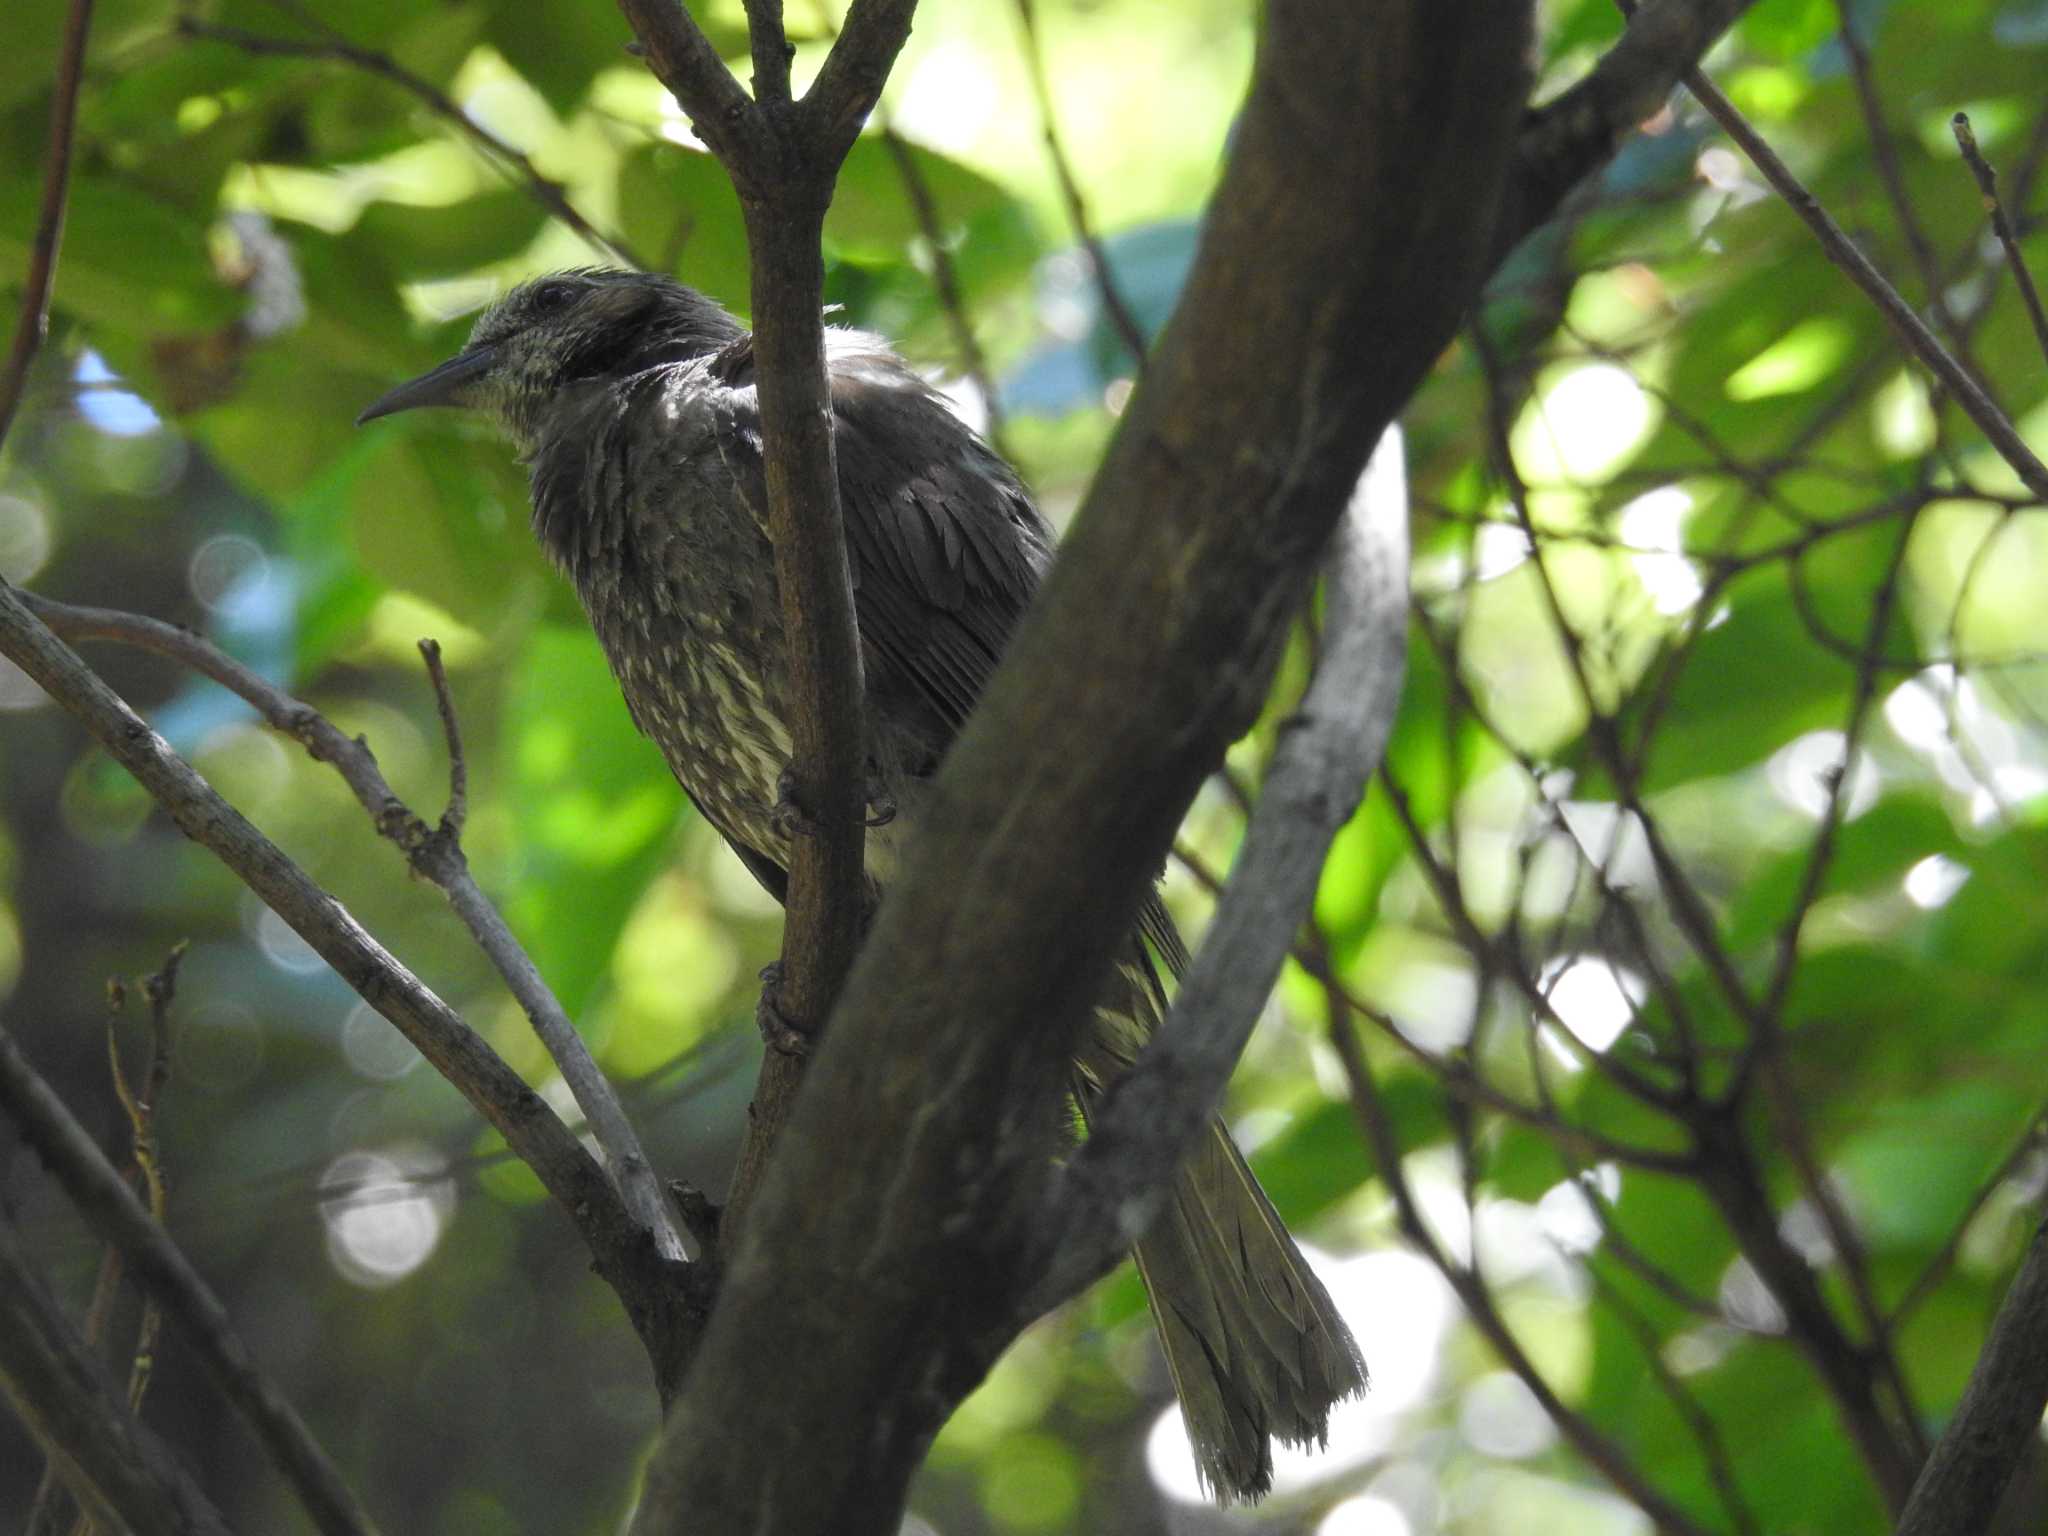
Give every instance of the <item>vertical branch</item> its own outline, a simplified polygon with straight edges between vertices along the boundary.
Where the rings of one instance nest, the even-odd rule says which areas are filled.
[[[41,200],[16,331],[4,366],[0,366],[0,444],[4,444],[25,389],[28,372],[47,335],[49,308],[62,236],[75,132],[76,113],[92,10],[92,0],[71,0],[65,24],[52,103]]]
[[[812,88],[798,101],[787,100],[787,51],[779,0],[748,0],[759,100],[749,100],[687,11],[652,0],[618,0],[659,79],[677,98],[734,181],[748,232],[754,322],[753,353],[764,444],[767,514],[790,669],[788,796],[795,810],[783,951],[770,1006],[802,1034],[821,1030],[851,963],[864,923],[865,744],[862,667],[840,507],[824,349],[822,223],[840,167],[909,32],[914,0],[856,0]],[[798,1056],[767,1053],[729,1205],[742,1212],[764,1168],[801,1076]]]
[[[773,1005],[800,1034],[822,1030],[860,939],[865,899],[863,810],[865,801],[863,675],[842,524],[822,321],[822,199],[798,213],[782,200],[764,204],[743,196],[752,260],[756,366],[765,455],[768,519],[789,654],[791,693],[788,793],[798,809],[798,835],[792,839],[784,941]],[[803,1059],[772,1049],[767,1054],[728,1204],[735,1222],[741,1218],[791,1107]]]

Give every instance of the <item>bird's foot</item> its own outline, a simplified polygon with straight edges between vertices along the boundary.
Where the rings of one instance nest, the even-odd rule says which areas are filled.
[[[776,801],[769,814],[777,831],[785,838],[817,836],[820,830],[818,822],[804,806],[798,796],[794,772],[787,764],[778,775]],[[863,828],[873,829],[887,826],[896,819],[898,812],[896,801],[883,786],[879,778],[870,776],[864,787],[865,814],[862,821]]]
[[[778,774],[776,802],[769,813],[776,831],[786,839],[816,836],[819,830],[818,823],[798,799],[796,779],[792,768],[786,764]]]
[[[783,971],[781,962],[772,962],[760,970],[759,977],[763,985],[756,1007],[756,1023],[765,1045],[781,1054],[799,1058],[808,1056],[812,1044],[810,1034],[786,1015],[780,1007],[780,993]]]

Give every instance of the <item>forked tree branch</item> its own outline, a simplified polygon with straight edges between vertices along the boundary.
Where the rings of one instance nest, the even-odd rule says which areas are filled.
[[[218,857],[368,1003],[399,1028],[438,1072],[458,1089],[529,1166],[583,1234],[599,1272],[620,1296],[654,1359],[658,1380],[679,1379],[682,1362],[676,1354],[695,1338],[687,1319],[698,1304],[657,1259],[651,1242],[594,1159],[548,1106],[453,1010],[365,931],[344,908],[216,792],[34,615],[15,588],[0,580],[0,650],[63,707],[166,810],[184,833]]]
[[[1373,442],[1439,353],[1477,289],[1524,88],[1522,9],[1464,0],[1348,8],[1275,0],[1267,6],[1254,81],[1186,290],[1063,549],[988,691],[948,755],[901,877],[882,904],[735,1248],[704,1345],[651,1468],[637,1530],[744,1527],[768,1508],[784,1530],[894,1531],[906,1479],[935,1429],[1011,1335],[1042,1208],[1046,1137],[1060,1114],[1070,1050],[1189,799],[1263,702],[1277,639],[1293,620]],[[783,1385],[770,1403],[752,1386],[767,1376]]]
[[[133,646],[180,662],[223,686],[252,707],[269,727],[300,744],[312,759],[333,766],[381,834],[399,848],[414,872],[441,890],[525,1013],[589,1124],[630,1214],[650,1236],[663,1260],[684,1257],[673,1219],[654,1173],[618,1097],[525,949],[472,876],[459,839],[466,799],[464,754],[437,644],[421,642],[450,754],[451,797],[439,827],[430,827],[396,796],[366,742],[347,735],[318,711],[292,697],[196,633],[146,616],[63,604],[22,591],[19,598],[56,634],[68,640],[97,639]]]
[[[755,0],[748,7],[760,101],[750,100],[685,9],[664,0],[619,0],[657,77],[669,88],[728,172],[740,196],[750,250],[754,363],[763,436],[767,515],[789,664],[789,789],[805,833],[792,839],[782,957],[770,1003],[800,1034],[821,1032],[860,942],[864,907],[864,685],[833,448],[831,403],[824,370],[822,225],[838,172],[908,33],[915,0],[855,0],[811,90],[791,102],[780,4]],[[765,1169],[801,1077],[800,1057],[771,1050],[764,1061],[729,1200],[726,1231],[737,1227]]]

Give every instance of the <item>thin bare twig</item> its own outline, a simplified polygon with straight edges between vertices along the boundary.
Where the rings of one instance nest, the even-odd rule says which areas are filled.
[[[1102,243],[1092,227],[1086,201],[1058,131],[1055,102],[1046,70],[1037,25],[1035,0],[1015,0],[1024,39],[1025,60],[1042,125],[1047,153],[1077,240],[1087,255],[1104,312],[1131,360],[1135,372],[1142,377],[1148,349],[1144,333],[1121,290]]]
[[[163,967],[143,983],[151,1006],[151,1057],[139,1091],[129,1086],[120,1056],[114,1018],[109,1018],[108,1045],[114,1090],[130,1120],[136,1166],[132,1174],[147,1181],[152,1213],[160,1223],[164,1218],[164,1180],[156,1154],[153,1121],[155,1102],[170,1073],[169,1012],[185,944],[173,948]],[[110,1242],[104,1246],[82,1332],[88,1346],[99,1346],[110,1325],[125,1269],[122,1250]],[[52,1536],[66,1528],[70,1512],[59,1456],[52,1454],[23,1525],[23,1536]],[[131,1364],[127,1401],[131,1412],[140,1410],[154,1362],[154,1346],[161,1313],[153,1297],[146,1295]],[[125,1005],[127,989],[117,977],[108,982],[110,1013],[117,1016]],[[89,1514],[80,1510],[74,1530],[92,1525]]]
[[[1916,1460],[1928,1453],[1918,1412],[1876,1296],[1861,1238],[1808,1143],[1798,1092],[1785,1073],[1780,1046],[1784,1025],[1782,1011],[1797,968],[1800,936],[1825,882],[1853,789],[1861,745],[1875,699],[1879,673],[1876,661],[1890,625],[1918,512],[1905,516],[1873,604],[1844,734],[1844,760],[1829,785],[1820,825],[1814,836],[1794,904],[1780,928],[1773,972],[1756,1017],[1764,1032],[1753,1038],[1728,1093],[1737,1102],[1754,1072],[1763,1071],[1780,1137],[1801,1176],[1801,1183],[1827,1231],[1866,1333],[1871,1360],[1894,1398],[1897,1424]]]
[[[34,1071],[9,1034],[0,1029],[0,1102],[88,1222],[109,1242],[120,1247],[139,1279],[169,1312],[221,1391],[245,1419],[324,1536],[374,1536],[374,1523],[280,1390],[269,1380],[233,1328],[226,1309],[62,1103]]]
[[[294,58],[339,63],[377,77],[408,93],[492,161],[501,165],[533,200],[577,234],[603,258],[636,269],[643,265],[624,239],[601,232],[572,205],[563,186],[542,174],[527,155],[497,136],[440,89],[407,69],[388,54],[350,43],[336,33],[319,42],[273,36],[180,14],[173,25],[180,34],[193,39],[215,41],[255,56]]]
[[[2022,299],[2044,358],[2048,358],[2048,317],[2019,244],[2018,238],[1999,194],[1996,171],[1982,154],[1966,113],[1957,112],[1952,119],[1952,130],[1964,158],[1977,182],[1986,212]]]
[[[1869,51],[1854,14],[1852,0],[1837,0],[1839,35],[1843,43],[1872,154],[1892,210],[1922,282],[1927,305],[1961,358],[1967,361],[1966,338],[1949,307],[1937,257],[1906,191],[1894,141],[1886,122]]]
[[[156,1131],[156,1110],[171,1071],[170,1009],[175,998],[177,975],[186,948],[182,942],[172,950],[162,968],[143,982],[150,1009],[151,1053],[140,1087],[130,1086],[120,1055],[117,1036],[110,1023],[108,1034],[111,1073],[115,1091],[130,1124],[134,1175],[140,1180],[150,1216],[161,1226],[168,1222],[168,1184]],[[155,1297],[146,1293],[131,1357],[128,1396],[130,1409],[140,1413],[154,1370],[157,1339],[161,1328],[162,1307]]]
[[[1581,1265],[1598,1295],[1635,1338],[1644,1365],[1686,1425],[1701,1453],[1708,1475],[1735,1531],[1742,1536],[1760,1536],[1763,1528],[1742,1489],[1719,1425],[1665,1359],[1664,1344],[1650,1320],[1622,1294],[1620,1288],[1595,1264],[1587,1262]]]
[[[2008,1153],[1974,1193],[1941,1246],[1907,1288],[1887,1318],[1887,1327],[1894,1332],[1904,1327],[1921,1305],[1937,1290],[1953,1264],[1969,1230],[1992,1197],[2014,1176],[2018,1169],[2048,1141],[2048,1112],[2038,1115]]]
[[[47,337],[49,311],[66,210],[78,101],[92,12],[92,0],[70,0],[57,66],[40,204],[23,291],[20,316],[4,367],[0,367],[0,445],[4,445],[25,389],[29,369]]]
[[[448,803],[439,824],[442,836],[459,838],[467,817],[467,766],[456,712],[439,643],[430,637],[417,641],[431,681],[449,755],[450,793]]]
[[[1442,1083],[1446,1091],[1458,1099],[1544,1131],[1560,1145],[1582,1157],[1667,1176],[1684,1177],[1693,1170],[1687,1155],[1621,1142],[1561,1119],[1552,1109],[1522,1102],[1480,1077],[1462,1059],[1438,1057],[1406,1034],[1392,1018],[1369,1004],[1336,973],[1328,954],[1315,948],[1312,929],[1305,929],[1290,951],[1291,957],[1320,988],[1334,993],[1334,1004],[1367,1021],[1388,1041]],[[1177,844],[1172,857],[1213,896],[1220,896],[1226,882],[1193,849]]]
[[[1941,343],[1740,112],[1698,69],[1685,76],[1688,89],[1812,232],[1831,261],[1865,293],[1913,357],[1925,365],[2037,499],[2048,501],[2048,469],[2027,445],[2003,410]]]
[[[1404,1238],[1435,1267],[1458,1296],[1474,1326],[1531,1393],[1574,1450],[1644,1512],[1663,1536],[1706,1536],[1706,1529],[1653,1485],[1623,1449],[1562,1400],[1506,1324],[1476,1263],[1462,1263],[1444,1249],[1431,1233],[1403,1166],[1399,1143],[1352,1023],[1340,1010],[1332,1009],[1328,1032],[1349,1082],[1354,1111],[1392,1199]]]
[[[458,1015],[364,930],[347,911],[223,799],[43,624],[19,590],[0,581],[0,653],[15,663],[65,709],[165,808],[184,832],[216,856],[277,913],[368,1003],[392,1022],[516,1150],[583,1233],[601,1272],[625,1300],[637,1326],[661,1334],[667,1319],[658,1314],[670,1288],[647,1268],[648,1246],[604,1172],[550,1108]],[[82,630],[109,620],[149,627],[173,654],[190,654],[189,637],[169,625],[85,609]],[[191,657],[194,665],[230,685],[247,671],[218,654]],[[379,812],[410,818],[393,798]]]
[[[952,332],[961,367],[983,400],[988,422],[986,437],[1006,459],[1002,407],[991,370],[976,334],[959,283],[957,270],[934,196],[909,144],[894,128],[885,108],[879,114],[881,139],[896,166],[930,252],[933,286]]]

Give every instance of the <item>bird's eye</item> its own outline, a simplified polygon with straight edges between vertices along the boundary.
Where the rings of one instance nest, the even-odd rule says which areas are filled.
[[[538,313],[548,313],[562,308],[574,297],[575,289],[572,284],[561,281],[545,281],[536,286],[531,297],[532,308]]]

